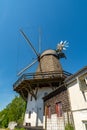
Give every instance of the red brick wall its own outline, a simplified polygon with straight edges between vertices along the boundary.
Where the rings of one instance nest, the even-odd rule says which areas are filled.
[[[61,102],[62,104],[63,113],[64,112],[70,111],[70,105],[69,101],[68,92],[69,91],[65,90],[55,95],[49,99],[45,101],[45,106],[49,106],[50,104],[51,108],[51,114],[55,114],[56,110],[55,112],[55,107],[56,103]]]

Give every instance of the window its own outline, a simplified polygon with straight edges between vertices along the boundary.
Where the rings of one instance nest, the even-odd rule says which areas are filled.
[[[83,91],[87,91],[87,78],[83,78],[85,79],[80,79],[79,82],[80,90]]]
[[[44,96],[47,96],[48,93],[46,92],[45,91]]]
[[[86,130],[87,130],[87,124],[85,124],[85,126]]]
[[[62,117],[62,104],[63,103],[59,102],[57,103],[56,104],[56,113],[58,117]]]
[[[31,118],[31,111],[29,111],[29,118]]]
[[[87,77],[85,77],[85,82],[87,86]]]
[[[32,96],[31,94],[30,101],[32,101]]]
[[[26,123],[26,126],[31,126],[31,123]]]
[[[86,77],[82,79],[79,79],[79,84],[80,90],[81,90],[85,101],[87,101],[87,77]]]
[[[84,130],[87,130],[87,121],[82,121],[84,125]]]
[[[51,106],[47,106],[46,115],[49,117],[47,118],[51,118]]]

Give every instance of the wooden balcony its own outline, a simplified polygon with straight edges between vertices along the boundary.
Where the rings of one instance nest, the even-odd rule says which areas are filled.
[[[60,78],[65,79],[67,77],[73,75],[71,73],[64,71],[62,73],[51,71],[50,72],[46,72],[36,73],[28,73],[24,74],[15,82],[13,86],[14,90],[20,85],[21,85],[21,83],[25,81],[29,81],[29,82],[33,83],[37,81],[38,82],[42,82],[54,80],[54,81],[59,79]]]
[[[24,74],[14,83],[13,87],[14,91],[18,92],[23,97],[27,99],[27,96],[29,92],[35,97],[34,90],[37,88],[46,87],[50,87],[54,88],[60,86],[58,85],[62,84],[65,78],[71,75],[71,74],[65,71],[59,72],[49,71],[51,72],[45,72],[37,73],[39,72],[35,73],[28,73]]]

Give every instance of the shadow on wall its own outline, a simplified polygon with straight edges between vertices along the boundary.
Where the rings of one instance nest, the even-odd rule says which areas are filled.
[[[27,123],[25,124],[31,126],[31,121],[33,120],[34,123],[34,120],[37,127],[38,125],[43,123],[43,107],[42,109],[41,105],[38,106],[33,108],[33,107],[29,110],[27,110],[25,114],[29,116],[27,117],[28,119],[28,123],[30,119],[30,123],[29,124]],[[36,119],[35,121],[35,117],[36,115]]]

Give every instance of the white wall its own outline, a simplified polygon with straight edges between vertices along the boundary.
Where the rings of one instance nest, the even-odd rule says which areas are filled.
[[[87,110],[87,101],[85,101],[84,96],[81,90],[80,89],[78,82],[77,82],[71,86],[69,86],[69,90],[68,88],[70,98],[71,106],[72,110],[85,109],[86,108]]]
[[[69,88],[68,88],[70,100],[71,105],[71,109],[73,113],[73,117],[75,126],[75,130],[86,130],[86,129],[83,122],[86,121],[87,121],[87,101],[86,101],[82,92],[80,89],[79,83],[77,79],[77,82],[75,82],[69,85]]]
[[[84,121],[87,121],[87,110],[83,111],[81,111],[73,112],[74,122],[75,126],[75,130],[86,130],[86,129],[84,125],[85,125]]]
[[[57,117],[57,114],[53,114],[52,113],[51,118],[47,118],[46,125],[45,127],[45,118],[44,121],[44,130],[46,126],[46,130],[65,130],[64,121],[64,117]]]
[[[26,125],[26,123],[31,123],[31,126],[43,126],[43,99],[42,99],[45,95],[43,94],[48,93],[52,91],[52,88],[48,87],[42,87],[44,88],[39,88],[37,95],[37,100],[35,100],[33,96],[32,101],[30,101],[31,96],[32,95],[28,94],[28,98],[26,112],[25,114],[24,125]],[[31,118],[29,118],[29,111],[31,111]]]

